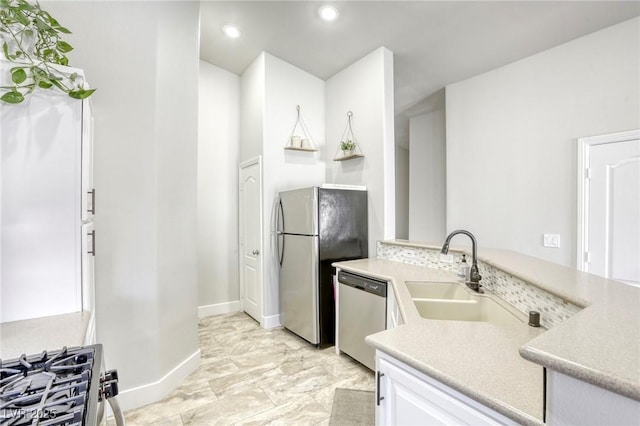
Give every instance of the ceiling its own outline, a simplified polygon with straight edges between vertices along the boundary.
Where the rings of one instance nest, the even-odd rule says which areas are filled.
[[[408,145],[408,117],[428,111],[432,103],[426,98],[448,85],[518,60],[606,27],[640,15],[640,2],[636,1],[347,1],[322,2],[316,1],[205,1],[201,3],[201,34],[200,57],[207,62],[240,75],[261,52],[265,51],[322,79],[327,79],[382,45],[394,53],[396,143]],[[317,14],[322,4],[332,4],[340,11],[340,18],[333,22],[322,21]],[[225,24],[234,24],[243,33],[239,39],[228,39],[221,30]]]

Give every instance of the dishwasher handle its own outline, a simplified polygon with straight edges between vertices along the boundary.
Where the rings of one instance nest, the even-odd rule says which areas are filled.
[[[363,276],[343,271],[338,272],[338,283],[345,285],[373,294],[383,297],[387,297],[387,282],[370,277]]]

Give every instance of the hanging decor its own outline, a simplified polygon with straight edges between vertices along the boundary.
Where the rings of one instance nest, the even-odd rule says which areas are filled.
[[[301,109],[300,105],[297,105],[297,117],[291,135],[287,141],[285,148],[285,150],[307,151],[312,152],[317,151],[300,111]]]
[[[10,66],[3,67],[0,88],[0,101],[9,104],[21,104],[35,89],[50,89],[62,92],[75,99],[86,99],[96,90],[89,88],[83,77],[72,69],[64,68],[70,64],[67,55],[73,48],[70,44],[63,40],[61,36],[70,34],[69,30],[61,25],[47,12],[41,9],[37,1],[27,0],[0,0],[0,45],[2,49],[2,59],[8,62]]]
[[[365,156],[360,149],[352,129],[352,120],[353,113],[348,110],[347,116],[348,120],[336,153],[334,157],[334,161],[342,161],[355,158],[360,158]]]

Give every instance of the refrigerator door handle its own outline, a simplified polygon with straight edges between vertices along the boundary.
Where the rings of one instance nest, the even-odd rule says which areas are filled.
[[[283,261],[285,240],[284,233],[279,227],[280,223],[280,219],[282,218],[282,229],[284,229],[284,212],[281,198],[278,201],[278,208],[276,216],[276,242],[279,258],[279,264],[282,268]],[[282,236],[282,247],[280,247],[280,236]]]
[[[283,208],[282,199],[278,199],[278,208],[276,214],[276,234],[280,234],[284,233],[284,212]],[[280,228],[280,224],[282,221],[282,228]]]

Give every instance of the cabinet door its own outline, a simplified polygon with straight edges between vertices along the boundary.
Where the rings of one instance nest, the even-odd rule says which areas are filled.
[[[95,212],[95,192],[93,180],[93,137],[94,121],[90,99],[86,99],[82,101],[82,140],[81,148],[82,152],[81,171],[81,217],[82,221],[87,221],[91,220]]]
[[[0,323],[81,311],[80,261],[81,221],[80,179],[82,106],[78,101],[65,96],[35,91],[26,102],[16,105],[0,105],[0,150],[1,154],[0,177],[0,280],[2,287]]]
[[[95,305],[95,280],[94,276],[95,254],[95,246],[96,242],[95,237],[95,232],[93,223],[82,224],[82,249],[81,253],[82,283],[82,310],[93,312]]]
[[[482,425],[517,424],[498,413],[451,389],[439,382],[377,351],[376,364],[378,381],[376,415],[376,425]]]

